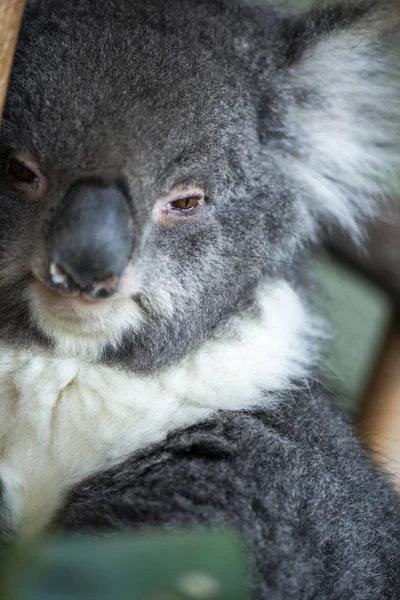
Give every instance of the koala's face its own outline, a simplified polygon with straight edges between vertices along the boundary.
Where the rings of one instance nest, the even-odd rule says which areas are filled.
[[[264,154],[258,138],[258,117],[252,96],[251,79],[244,68],[241,48],[235,49],[235,39],[227,39],[227,55],[212,38],[215,21],[192,3],[193,16],[181,14],[181,5],[164,6],[146,2],[121,4],[114,14],[101,2],[85,13],[86,2],[71,2],[62,7],[55,1],[42,8],[43,18],[28,13],[15,62],[1,139],[2,171],[0,182],[1,272],[2,300],[12,318],[2,320],[1,329],[8,328],[9,337],[30,331],[47,338],[103,348],[110,354],[129,351],[134,367],[147,369],[174,359],[202,338],[253,289],[268,264],[264,257],[274,258],[294,218],[291,200],[276,191],[282,186],[273,163]],[[197,18],[198,28],[190,28]]]
[[[125,364],[137,370],[151,371],[178,359],[204,339],[226,317],[249,301],[260,278],[282,276],[297,246],[311,234],[311,214],[283,164],[283,148],[296,147],[286,128],[287,107],[295,102],[296,92],[288,83],[292,76],[286,64],[293,45],[280,34],[284,21],[271,10],[232,8],[219,2],[135,1],[101,2],[48,0],[28,7],[13,70],[0,141],[0,336],[9,343],[37,343],[71,353],[87,350],[93,356]]]

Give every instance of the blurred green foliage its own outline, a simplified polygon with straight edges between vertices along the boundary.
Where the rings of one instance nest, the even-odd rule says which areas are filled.
[[[156,535],[111,535],[99,538],[84,537],[47,540],[38,545],[27,547],[13,555],[4,566],[0,594],[1,600],[195,600],[245,600],[248,568],[246,552],[242,541],[233,533],[193,532],[189,533]]]
[[[350,416],[356,413],[371,378],[371,374],[380,352],[391,319],[392,309],[390,301],[384,293],[355,272],[325,256],[320,255],[313,258],[312,267],[320,286],[321,292],[316,302],[318,312],[328,320],[331,333],[326,343],[322,357],[322,367],[325,380],[333,393],[336,405]]]
[[[44,541],[40,546],[25,547],[9,559],[4,566],[0,594],[1,600],[188,600],[245,600],[248,571],[247,555],[242,541],[234,533],[194,532],[178,534],[150,535],[111,535],[99,538],[83,537],[72,539],[67,537]]]

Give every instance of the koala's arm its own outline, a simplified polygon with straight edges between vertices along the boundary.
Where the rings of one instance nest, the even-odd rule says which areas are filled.
[[[172,435],[166,444],[130,460],[122,467],[86,482],[72,493],[59,518],[64,528],[75,531],[157,527],[170,529],[189,526],[230,526],[240,529],[253,552],[256,563],[255,598],[295,600],[300,598],[376,600],[382,598],[393,600],[400,598],[400,509],[394,493],[384,477],[376,472],[351,430],[323,399],[311,403],[297,397],[295,406],[291,401],[277,412],[247,413],[221,413],[210,422]]]

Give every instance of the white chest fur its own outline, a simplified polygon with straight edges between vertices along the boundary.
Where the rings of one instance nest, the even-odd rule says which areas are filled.
[[[0,471],[13,528],[23,535],[35,534],[47,525],[67,489],[84,478],[117,463],[130,454],[150,444],[161,440],[172,430],[201,421],[218,409],[242,409],[268,401],[268,396],[260,394],[260,390],[270,391],[287,388],[293,379],[305,376],[310,360],[310,321],[298,296],[286,283],[272,287],[264,286],[259,302],[262,313],[257,319],[246,317],[236,319],[228,336],[207,341],[195,355],[156,377],[139,376],[96,364],[84,363],[79,360],[44,356],[38,352],[5,348],[0,351]]]
[[[1,454],[0,475],[7,484],[8,503],[12,508],[15,521],[14,526],[25,534],[36,531],[44,526],[56,507],[63,492],[79,480],[99,470],[114,464],[135,450],[162,439],[168,430],[195,422],[208,416],[210,409],[200,407],[182,407],[179,396],[164,388],[160,381],[135,378],[109,368],[91,365],[81,365],[73,360],[54,359],[8,351],[2,355],[1,365],[3,372],[0,385],[4,395],[1,406],[1,419],[2,427],[0,441]]]

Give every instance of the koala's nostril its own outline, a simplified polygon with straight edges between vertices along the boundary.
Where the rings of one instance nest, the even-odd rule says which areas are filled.
[[[50,264],[49,271],[49,280],[51,285],[56,289],[62,292],[67,293],[71,293],[73,287],[71,279],[61,267],[54,262]]]
[[[86,293],[87,293],[94,298],[105,299],[111,296],[117,289],[119,278],[114,275],[106,278],[100,281],[95,281],[91,287]]]

